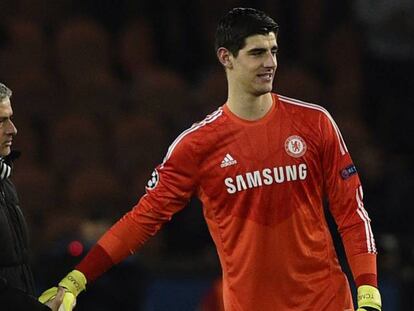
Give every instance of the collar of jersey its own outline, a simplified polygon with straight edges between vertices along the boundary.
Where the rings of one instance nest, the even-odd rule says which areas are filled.
[[[240,124],[249,126],[250,125],[259,125],[267,123],[272,117],[275,113],[278,107],[278,99],[276,94],[272,93],[272,98],[273,100],[272,105],[270,109],[262,118],[255,120],[246,120],[239,117],[232,112],[231,112],[226,103],[223,106],[223,110],[226,115],[233,121]]]

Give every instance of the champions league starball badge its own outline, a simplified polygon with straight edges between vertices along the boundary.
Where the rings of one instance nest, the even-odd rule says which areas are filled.
[[[155,168],[151,175],[151,177],[147,183],[146,187],[148,190],[152,190],[153,189],[157,186],[159,179],[159,175],[157,170]]]
[[[307,146],[305,142],[301,137],[296,135],[292,135],[287,138],[285,142],[285,149],[288,155],[293,156],[291,157],[297,158],[302,156],[306,153]]]

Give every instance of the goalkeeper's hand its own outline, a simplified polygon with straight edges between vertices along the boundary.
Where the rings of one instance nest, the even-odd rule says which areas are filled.
[[[64,288],[65,292],[62,303],[58,311],[72,311],[76,304],[76,298],[81,291],[85,290],[87,281],[83,273],[77,270],[74,270],[67,275],[59,282],[59,287]],[[41,294],[38,300],[42,303],[47,304],[53,300],[56,296],[58,291],[58,287],[52,287]]]
[[[358,287],[357,292],[357,301],[358,307],[357,311],[381,311],[382,309],[381,297],[379,292],[378,289],[372,286],[368,285],[363,285]]]

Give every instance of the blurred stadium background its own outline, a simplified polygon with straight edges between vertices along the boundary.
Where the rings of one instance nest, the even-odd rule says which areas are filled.
[[[144,186],[154,166],[161,161],[168,146],[179,133],[226,100],[225,76],[215,57],[213,40],[217,19],[232,6],[250,6],[264,10],[280,24],[279,42],[280,46],[279,63],[274,90],[285,95],[320,104],[331,112],[342,130],[363,182],[366,207],[372,219],[379,251],[379,280],[384,302],[384,310],[414,310],[414,245],[411,213],[414,184],[413,138],[410,134],[413,123],[414,17],[414,2],[407,0],[359,0],[339,1],[317,0],[198,1],[184,0],[169,1],[153,0],[0,0],[0,79],[14,91],[13,105],[18,133],[14,146],[23,152],[16,164],[13,176],[30,229],[35,275],[39,292],[53,284],[77,263],[104,230],[132,206],[144,192]],[[219,310],[214,304],[214,283],[220,275],[216,254],[204,222],[199,202],[195,200],[138,253],[112,270],[80,297],[77,310],[181,310]],[[338,253],[343,261],[343,252],[338,245]]]

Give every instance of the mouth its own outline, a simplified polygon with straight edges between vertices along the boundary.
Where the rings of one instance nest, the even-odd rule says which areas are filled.
[[[271,82],[273,79],[273,73],[271,72],[267,72],[269,73],[264,73],[256,75],[260,78],[260,79],[266,82]]]

